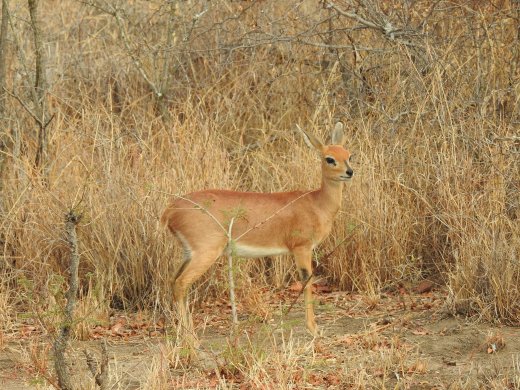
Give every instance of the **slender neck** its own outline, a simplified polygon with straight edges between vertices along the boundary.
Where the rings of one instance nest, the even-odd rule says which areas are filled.
[[[316,195],[318,199],[321,204],[322,209],[327,210],[333,217],[337,213],[341,206],[342,196],[343,183],[339,181],[328,180],[322,177],[322,181],[320,189],[316,191]]]

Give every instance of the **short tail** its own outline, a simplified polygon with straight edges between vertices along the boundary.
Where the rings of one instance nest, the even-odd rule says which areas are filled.
[[[162,225],[166,227],[169,227],[169,222],[172,216],[173,212],[173,211],[169,206],[163,213],[160,219],[161,226]]]

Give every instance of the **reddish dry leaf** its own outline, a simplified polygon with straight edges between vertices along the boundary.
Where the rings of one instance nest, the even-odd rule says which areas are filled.
[[[308,383],[316,385],[321,385],[323,382],[323,378],[322,378],[316,374],[312,373],[308,375],[307,380]]]
[[[407,372],[411,374],[412,373],[424,373],[427,371],[427,367],[425,362],[419,361],[417,362],[416,362],[411,366],[407,369]]]
[[[333,385],[336,386],[340,384],[341,383],[341,379],[340,378],[337,374],[333,373],[330,373],[325,376],[325,381],[328,382],[329,385]]]
[[[487,353],[490,354],[498,352],[500,350],[505,347],[505,340],[502,334],[498,333],[499,334],[488,334],[487,341],[486,339],[487,349]]]
[[[330,353],[323,344],[317,341],[316,343],[315,341],[314,350],[315,352],[321,355],[330,354]]]
[[[33,333],[37,331],[37,329],[35,326],[25,325],[21,330],[21,337],[25,337],[29,336]]]
[[[356,342],[356,338],[353,336],[345,336],[339,339],[340,342],[347,345],[347,346],[351,346],[355,344]]]
[[[298,282],[295,282],[288,287],[288,290],[291,291],[295,292],[299,292],[301,291],[303,286],[302,286],[301,282],[297,281]]]
[[[95,328],[90,331],[90,337],[94,338],[95,339],[102,338],[106,332],[106,328],[99,325],[98,324]]]
[[[158,328],[163,329],[165,325],[165,318],[161,318],[157,321],[156,326]]]
[[[293,374],[293,381],[297,383],[301,381],[302,379],[302,375],[301,371],[298,371]]]
[[[123,330],[124,324],[121,322],[116,322],[115,324],[111,326],[110,331],[111,329],[112,334],[120,335],[125,331]]]
[[[332,292],[332,288],[330,286],[323,284],[312,284],[312,292],[323,293],[327,294]],[[293,283],[287,288],[288,291],[295,292],[301,292],[303,287],[302,283],[299,281],[297,281]]]
[[[374,370],[373,375],[377,377],[384,377],[385,373],[385,370],[382,368],[378,368]]]
[[[326,293],[324,294],[330,293],[332,292],[332,288],[328,285],[313,285],[313,290],[319,293]]]
[[[428,280],[423,280],[417,285],[413,289],[415,293],[421,294],[429,292],[433,289],[434,285],[434,284],[432,281]]]

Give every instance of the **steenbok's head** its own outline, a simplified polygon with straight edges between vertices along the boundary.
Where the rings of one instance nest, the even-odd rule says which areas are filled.
[[[304,131],[298,125],[298,128],[302,133],[307,144],[311,147],[318,151],[321,157],[323,178],[328,180],[337,181],[346,181],[352,178],[353,174],[353,171],[350,165],[351,153],[342,146],[346,141],[342,123],[338,122],[332,131],[331,140],[331,145],[325,145],[316,137]]]

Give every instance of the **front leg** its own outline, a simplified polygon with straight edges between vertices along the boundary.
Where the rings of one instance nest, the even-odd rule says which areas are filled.
[[[317,335],[317,326],[315,321],[314,306],[314,302],[312,296],[312,284],[313,280],[312,271],[312,247],[300,247],[292,251],[295,257],[295,261],[299,271],[301,280],[305,287],[304,292],[304,299],[305,309],[306,325],[309,331],[315,336]]]

